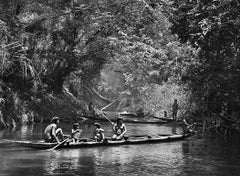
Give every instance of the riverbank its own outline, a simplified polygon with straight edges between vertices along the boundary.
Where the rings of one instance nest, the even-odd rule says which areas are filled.
[[[21,100],[20,98],[16,96],[14,103],[9,104],[5,103],[0,114],[0,128],[14,127],[19,126],[26,124],[38,123],[45,122],[49,122],[53,116],[59,116],[62,122],[70,122],[74,121],[80,118],[78,113],[84,110],[83,102],[77,100],[64,93],[56,95],[57,94],[50,94],[34,99],[26,101]]]

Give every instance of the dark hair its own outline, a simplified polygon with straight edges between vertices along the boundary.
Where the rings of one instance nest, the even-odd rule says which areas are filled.
[[[117,124],[120,124],[118,123],[123,122],[123,118],[122,117],[118,117],[117,120]]]
[[[54,116],[51,121],[53,123],[58,123],[56,122],[60,120],[60,118],[59,117],[55,116]]]
[[[73,126],[74,127],[79,127],[79,124],[78,123],[74,123]]]
[[[100,123],[96,122],[94,124],[95,126],[100,127]]]
[[[123,120],[123,119],[120,115],[117,119],[117,121]]]

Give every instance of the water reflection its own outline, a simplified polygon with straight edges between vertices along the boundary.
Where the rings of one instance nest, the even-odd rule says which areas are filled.
[[[177,143],[172,144],[168,143],[167,145],[162,144],[144,145],[139,145],[111,147],[87,148],[55,151],[47,153],[47,157],[44,164],[45,175],[68,174],[89,175],[126,175],[127,173],[131,173],[131,175],[167,175],[170,173],[175,175],[180,172],[178,168],[181,168],[183,164],[183,158],[181,144]]]
[[[26,140],[29,136],[29,134],[33,134],[33,125],[32,124],[30,125],[23,125],[20,129],[19,136],[20,134],[21,140]]]
[[[129,152],[128,150],[124,150],[124,148],[114,147],[107,148],[103,147],[99,147],[101,148],[92,148],[88,149],[86,148],[80,149],[62,150],[50,152],[47,154],[48,156],[45,161],[44,168],[45,171],[47,175],[52,175],[62,173],[60,174],[72,173],[70,174],[80,173],[84,175],[98,175],[97,173],[102,166],[107,165],[121,166],[129,162],[131,162],[131,153],[129,156]]]
[[[17,134],[15,133],[20,129],[15,127],[13,128],[7,128],[0,131],[1,138],[15,138],[13,137]]]
[[[171,129],[172,134],[177,134],[177,127],[176,126],[172,126],[172,131]]]
[[[25,126],[22,128],[8,129],[0,131],[0,136],[1,140],[0,147],[0,175],[8,176],[6,175],[15,176],[24,175],[28,176],[37,175],[82,175],[97,176],[102,175],[106,176],[131,175],[158,176],[156,175],[171,176],[190,176],[209,175],[213,176],[230,175],[239,175],[240,171],[240,139],[236,136],[225,140],[221,138],[196,135],[186,140],[168,143],[147,144],[123,146],[86,148],[76,149],[67,149],[51,151],[40,151],[17,146],[13,144],[6,143],[1,139],[11,139],[34,140],[41,139],[42,131],[46,124],[30,126]],[[149,133],[160,134],[181,133],[181,128],[169,125],[159,125],[127,124],[128,131],[128,135],[141,134],[151,134]],[[80,126],[84,131],[84,137],[90,137],[94,126],[90,124],[81,124]],[[105,131],[107,136],[111,136],[111,126],[107,123],[101,123]],[[70,131],[71,124],[62,124],[62,128],[66,132]]]
[[[239,140],[238,142],[239,137],[230,137],[228,141],[224,141],[224,136],[214,137],[207,137],[203,138],[198,136],[198,138],[194,141],[196,142],[182,143],[184,164],[182,170],[181,175],[186,176],[191,175],[195,176],[200,175],[215,175],[213,176],[239,175],[239,166],[240,161],[239,148]]]
[[[82,158],[80,157],[79,156],[79,150],[74,150],[70,151],[70,150],[68,151],[53,151],[48,154],[44,164],[43,167],[45,171],[45,175],[46,175],[65,174],[79,170],[82,167],[79,167],[79,158]]]

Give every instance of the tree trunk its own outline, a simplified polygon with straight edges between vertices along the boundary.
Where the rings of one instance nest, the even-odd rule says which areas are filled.
[[[3,118],[2,111],[0,111],[0,129],[1,127],[6,128],[7,126],[7,125],[4,120]]]

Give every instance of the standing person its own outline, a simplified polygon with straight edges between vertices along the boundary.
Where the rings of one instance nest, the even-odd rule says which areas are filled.
[[[177,99],[175,99],[173,104],[172,107],[172,117],[176,122],[177,118],[177,114],[179,107],[178,102],[177,104]]]
[[[88,110],[89,110],[91,116],[95,116],[96,114],[95,112],[95,108],[92,102],[90,102],[88,106]]]
[[[78,142],[80,138],[82,131],[83,130],[79,129],[79,124],[78,123],[74,123],[71,131],[71,137],[73,141],[74,142]]]
[[[113,131],[114,133],[112,137],[113,140],[119,140],[123,139],[124,136],[127,131],[126,128],[125,123],[124,125],[122,117],[118,117],[117,121],[114,125],[113,123]]]
[[[94,122],[95,128],[93,133],[93,137],[96,142],[103,142],[104,140],[104,131],[100,126],[100,124],[96,122],[95,124]]]
[[[88,110],[90,111],[94,110],[94,107],[92,102],[90,102],[88,106]]]
[[[55,142],[60,143],[60,141],[64,139],[64,135],[61,128],[58,128],[58,125],[60,121],[60,118],[55,116],[56,117],[53,117],[50,124],[45,128],[43,136],[46,143],[47,142]]]

